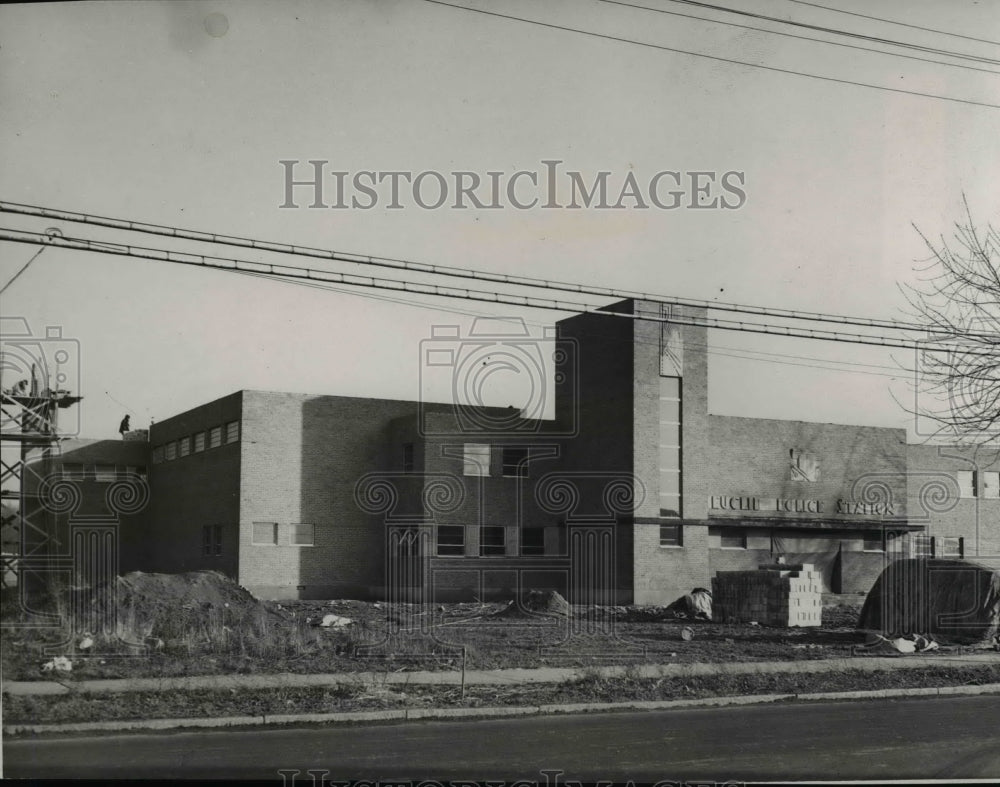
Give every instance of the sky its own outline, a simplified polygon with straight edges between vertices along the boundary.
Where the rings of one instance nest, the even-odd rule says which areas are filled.
[[[0,200],[358,254],[706,300],[884,318],[907,317],[900,284],[913,283],[927,251],[915,227],[932,239],[950,236],[966,201],[977,224],[1000,216],[1000,109],[892,91],[925,93],[983,104],[1000,104],[1000,76],[754,31],[606,2],[454,2],[533,23],[423,2],[136,2],[6,5],[0,7]],[[49,247],[0,295],[5,332],[24,320],[37,337],[57,327],[68,354],[65,385],[85,398],[65,427],[89,437],[115,437],[122,414],[140,427],[243,388],[407,399],[452,397],[448,381],[427,374],[426,351],[438,325],[457,325],[459,341],[473,330],[473,314],[523,319],[532,337],[569,313],[373,291],[330,291],[225,272]],[[914,396],[904,372],[907,352],[714,330],[709,333],[710,409],[713,413],[913,428],[901,403]],[[396,209],[383,182],[374,207],[310,208],[309,188],[293,191],[300,208],[285,208],[285,160],[296,161],[295,177],[308,176],[310,160],[321,160],[330,204],[333,172],[387,171],[496,174],[505,185],[517,170],[544,173],[544,160],[560,161],[560,203],[567,203],[570,170],[588,184],[605,170],[614,201],[630,172],[643,189],[661,171],[716,173],[709,200],[725,197],[738,206],[692,210],[690,182],[677,209],[641,208],[630,198],[621,209],[516,207],[503,189],[500,208],[421,206],[405,182]],[[788,0],[719,0],[719,5],[940,49],[1000,59],[1000,46],[829,11]],[[1000,16],[990,2],[827,0],[826,5],[980,39],[1000,41]],[[133,244],[399,278],[398,272],[132,234]],[[124,232],[0,213],[2,228],[122,242]],[[835,37],[662,0],[635,0],[661,10],[818,37]],[[8,282],[37,250],[29,245],[1,242],[0,282]],[[524,395],[524,380],[499,375],[485,402],[504,406]],[[739,174],[743,199],[719,186],[726,172]],[[522,179],[513,196],[523,202],[545,194]],[[433,204],[436,179],[428,176],[422,201]],[[896,49],[914,56],[957,62],[942,55]]]

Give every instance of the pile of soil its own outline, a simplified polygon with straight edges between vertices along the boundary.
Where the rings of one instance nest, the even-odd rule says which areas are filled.
[[[546,590],[530,590],[522,596],[519,601],[511,601],[506,608],[496,613],[494,617],[505,617],[528,618],[540,616],[553,617],[569,617],[572,613],[571,607],[564,597],[556,591]]]

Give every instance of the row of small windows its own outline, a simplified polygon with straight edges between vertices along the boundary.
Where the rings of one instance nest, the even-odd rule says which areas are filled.
[[[975,471],[957,471],[956,478],[959,488],[959,494],[961,498],[969,498],[1000,499],[1000,472],[994,471],[979,472]]]
[[[436,555],[441,556],[466,556],[466,527],[462,525],[438,525],[436,535]],[[484,557],[505,555],[507,551],[507,527],[486,525],[479,528],[479,555]],[[526,556],[545,554],[545,532],[543,527],[529,527],[520,529],[520,554]]]
[[[239,421],[231,421],[222,426],[218,426],[154,447],[152,453],[152,462],[156,464],[185,457],[193,453],[199,453],[209,449],[217,448],[224,444],[238,443],[240,436],[240,428]]]
[[[113,482],[137,477],[145,478],[147,474],[146,466],[122,466],[111,464],[86,464],[60,463],[60,474],[63,479],[70,480],[86,480],[90,479],[100,482]]]
[[[294,546],[315,546],[315,526],[310,523],[290,523],[283,526],[276,522],[263,521],[265,522],[252,522],[252,544],[258,546],[277,546],[281,545]]]

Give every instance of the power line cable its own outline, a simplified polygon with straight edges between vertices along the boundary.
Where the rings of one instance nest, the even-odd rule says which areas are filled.
[[[878,43],[930,53],[994,65],[1000,65],[1000,60],[905,42],[865,35],[823,26],[774,17],[763,14],[711,4],[697,0],[666,0],[669,2],[733,14],[751,18],[764,20],[780,24],[863,40]]]
[[[901,321],[753,306],[728,302],[699,300],[631,290],[584,285],[563,281],[479,271],[473,269],[438,265],[394,258],[366,255],[180,228],[174,226],[147,223],[4,201],[0,201],[0,213],[57,219],[113,229],[213,244],[368,266],[381,267],[415,273],[504,284],[601,297],[648,300],[679,306],[699,308],[783,319],[840,324],[897,331],[924,331],[926,326]],[[990,339],[996,337],[969,333],[970,337]]]
[[[438,0],[423,0],[425,2],[450,8],[538,26],[657,50],[703,58],[719,62],[757,68],[767,71],[815,79],[833,83],[869,88],[883,91],[994,109],[1000,109],[1000,105],[941,95],[884,86],[815,74],[702,53],[582,29],[481,9],[464,6]]]
[[[0,290],[0,295],[1,295],[26,271],[33,261],[39,257],[45,250],[45,247],[41,247],[30,258],[7,282]]]
[[[977,42],[1000,46],[1000,42],[944,31],[939,29],[921,26],[849,11],[802,0],[787,0],[790,2],[838,13],[909,28]]]
[[[907,59],[995,75],[1000,75],[1000,71],[953,63],[867,47],[768,29],[719,20],[657,8],[625,2],[621,0],[599,0],[603,3],[679,17],[748,30],[834,46]]]
[[[452,287],[328,271],[160,249],[66,237],[54,237],[0,227],[0,240],[36,245],[48,245],[83,251],[142,259],[224,271],[247,271],[294,279],[336,283],[449,298],[454,298],[554,311],[588,313],[647,321],[779,336],[942,352],[994,355],[989,353],[944,342],[917,342],[886,337],[823,330],[791,328],[760,323],[712,318],[681,318],[642,312],[619,313],[592,304]]]

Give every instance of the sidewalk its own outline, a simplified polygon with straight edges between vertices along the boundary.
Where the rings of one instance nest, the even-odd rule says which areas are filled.
[[[531,683],[559,683],[597,672],[609,678],[629,674],[648,678],[730,674],[817,673],[838,670],[873,670],[943,666],[1000,665],[1000,654],[992,653],[882,656],[771,662],[702,663],[594,667],[484,670],[466,670],[465,685],[509,685]],[[2,691],[11,695],[51,695],[78,692],[119,692],[225,689],[305,687],[323,687],[346,683],[385,684],[460,685],[462,678],[460,670],[445,671],[382,672],[378,671],[324,674],[292,674],[214,675],[179,677],[45,681],[4,681]]]

